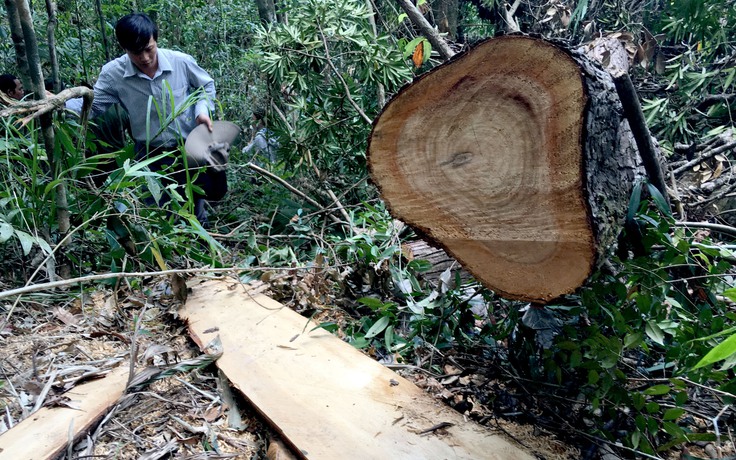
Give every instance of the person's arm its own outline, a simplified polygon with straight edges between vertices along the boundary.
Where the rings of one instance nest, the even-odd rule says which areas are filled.
[[[117,89],[118,83],[114,82],[110,74],[103,69],[103,70],[100,74],[97,81],[94,86],[94,97],[91,110],[91,118],[102,114],[108,110],[112,105],[121,103]]]
[[[187,61],[188,79],[190,87],[194,90],[201,88],[205,91],[206,97],[198,101],[195,106],[195,116],[198,124],[206,124],[211,132],[213,128],[210,114],[214,112],[214,102],[216,98],[216,91],[214,81],[210,75],[196,63],[196,61],[191,56]]]

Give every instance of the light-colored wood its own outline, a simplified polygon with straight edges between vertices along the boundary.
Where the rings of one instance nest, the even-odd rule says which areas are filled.
[[[433,70],[402,90],[386,107],[374,125],[368,153],[372,176],[394,215],[440,244],[483,284],[506,297],[543,303],[579,288],[591,273],[596,259],[595,235],[590,223],[584,188],[582,144],[586,98],[580,67],[562,50],[545,41],[521,36],[506,36],[489,40],[449,63]]]
[[[112,407],[124,393],[127,382],[129,369],[121,365],[105,377],[78,386],[64,394],[78,410],[65,407],[42,408],[0,436],[0,459],[15,460],[42,460],[53,459],[66,449],[69,438],[70,428],[74,439],[84,433]]]
[[[190,282],[193,291],[179,313],[188,321],[192,337],[202,348],[219,335],[224,353],[216,363],[230,380],[280,433],[284,440],[307,458],[323,460],[427,459],[524,460],[534,458],[493,431],[467,421],[461,415],[436,400],[413,384],[322,329],[314,330],[315,324],[272,299],[260,294],[250,295],[244,285],[230,281],[209,280],[202,283]],[[444,422],[453,423],[451,427],[424,434],[420,432]]]

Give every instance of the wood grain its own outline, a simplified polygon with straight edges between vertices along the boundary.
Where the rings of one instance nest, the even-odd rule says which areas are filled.
[[[577,289],[591,273],[597,254],[585,195],[582,144],[586,98],[580,68],[567,53],[544,41],[518,36],[491,39],[457,59],[429,73],[405,89],[389,103],[375,124],[368,151],[372,176],[394,215],[440,244],[488,287],[511,298],[544,302]]]
[[[534,458],[498,434],[471,422],[466,422],[461,415],[437,401],[410,382],[366,356],[348,344],[321,329],[314,330],[315,324],[270,298],[259,294],[251,296],[243,285],[235,282],[210,280],[202,283],[190,283],[193,292],[179,314],[188,321],[192,337],[202,347],[219,335],[224,353],[216,363],[230,380],[276,429],[287,443],[306,458],[325,460],[334,459],[450,459],[529,460]],[[445,422],[453,426],[422,434],[418,433]]]
[[[128,378],[129,369],[121,365],[104,378],[80,385],[64,394],[78,410],[65,407],[42,408],[0,436],[0,459],[17,460],[49,460],[55,458],[66,449],[71,429],[73,439],[83,434],[106,413],[109,408],[124,394]]]

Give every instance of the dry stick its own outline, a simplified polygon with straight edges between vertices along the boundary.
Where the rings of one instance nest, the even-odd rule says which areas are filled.
[[[629,122],[630,127],[633,134],[646,171],[649,178],[652,183],[660,192],[669,206],[669,199],[663,172],[657,157],[652,138],[648,129],[646,123],[636,90],[628,74],[624,74],[614,78],[614,83],[620,100],[624,110],[624,114]]]
[[[151,296],[149,295],[145,302],[143,307],[138,316],[134,324],[133,335],[131,339],[130,361],[129,370],[129,376],[126,384],[126,388],[129,387],[135,375],[135,368],[138,352],[138,347],[137,342],[138,334],[143,317],[148,308],[149,304],[151,300]]]
[[[330,56],[329,49],[325,36],[320,24],[318,22],[318,26],[325,51],[326,60],[330,68],[340,81],[344,87],[346,96],[348,100],[351,104],[366,122],[370,125],[372,124],[372,121],[352,98],[349,87],[338,70],[337,70],[332,61]]]
[[[308,270],[312,267],[227,267],[229,268],[198,268],[176,269],[148,272],[126,272],[98,274],[46,283],[42,283],[4,291],[0,292],[0,299],[13,296],[34,292],[42,291],[84,282],[119,278],[161,276],[171,274],[204,273],[229,273],[241,271],[263,271],[270,270],[277,271],[282,270],[284,271],[301,269]]]
[[[283,179],[272,173],[258,166],[251,162],[250,162],[245,165],[255,171],[265,176],[266,176],[279,183],[293,193],[303,198],[318,209],[320,213],[324,213],[336,223],[341,225],[344,223],[330,213],[330,210],[325,208],[316,201],[294,187]]]
[[[674,174],[679,174],[702,162],[707,159],[711,158],[719,154],[732,149],[736,148],[736,142],[731,142],[709,150],[707,149],[700,155],[696,158],[692,160],[687,162],[673,171]]]
[[[455,54],[436,29],[426,20],[422,14],[410,0],[396,0],[405,12],[413,24],[417,26],[422,33],[439,53],[444,60],[450,60]]]
[[[736,236],[736,228],[730,226],[705,222],[676,222],[675,225],[683,227],[688,227],[703,228],[718,232],[725,233],[731,235]]]

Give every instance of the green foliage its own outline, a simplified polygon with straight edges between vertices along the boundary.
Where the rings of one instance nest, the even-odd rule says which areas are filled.
[[[734,93],[736,72],[736,66],[733,60],[734,46],[736,42],[736,10],[731,2],[709,0],[705,1],[679,0],[670,2],[669,14],[651,26],[661,31],[659,52],[666,65],[662,83],[664,90],[645,100],[643,107],[647,115],[647,121],[657,135],[669,145],[679,142],[690,143],[705,136],[717,134],[727,126],[733,126],[733,111],[736,106],[733,99],[713,98],[713,95],[725,95]]]
[[[690,230],[675,226],[671,216],[660,213],[659,207],[646,200],[631,200],[639,205],[635,218],[642,232],[643,242],[649,253],[644,256],[617,262],[621,270],[613,274],[599,273],[594,283],[582,291],[579,298],[570,298],[566,306],[548,307],[563,325],[554,344],[547,348],[532,345],[534,353],[513,361],[517,371],[542,381],[564,385],[557,396],[586,401],[577,415],[595,424],[593,429],[610,440],[651,455],[681,443],[698,439],[704,435],[690,432],[691,428],[681,416],[691,409],[688,382],[700,382],[733,394],[736,384],[731,371],[735,364],[733,339],[719,340],[736,330],[736,315],[719,295],[732,289],[731,265],[734,255],[732,250]],[[724,359],[719,368],[714,368],[713,364]],[[512,346],[526,346],[523,342]]]
[[[282,101],[281,116],[271,117],[271,124],[282,139],[285,147],[282,152],[287,162],[307,172],[315,166],[325,177],[339,180],[341,187],[359,180],[366,174],[364,157],[370,126],[369,121],[364,119],[360,111],[371,117],[379,112],[378,96],[380,90],[389,94],[408,81],[411,73],[398,48],[387,35],[374,36],[364,1],[299,0],[286,3],[285,11],[290,17],[289,24],[280,24],[259,28],[256,38],[259,66],[266,76],[275,99]]]

